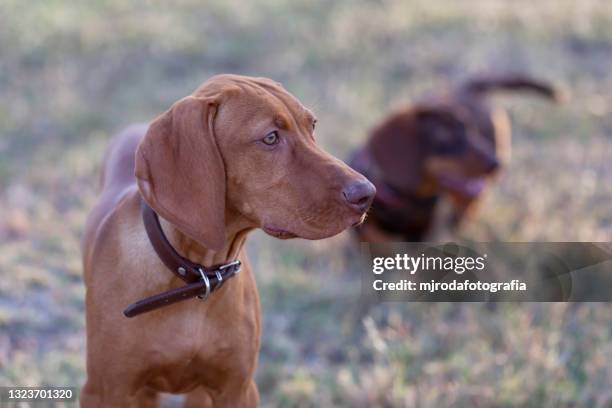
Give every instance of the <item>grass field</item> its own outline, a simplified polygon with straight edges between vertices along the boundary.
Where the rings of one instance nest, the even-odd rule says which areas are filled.
[[[612,3],[603,0],[471,1],[309,1],[265,0],[253,2],[184,0],[169,2],[104,0],[92,2],[6,0],[0,3],[0,385],[79,385],[84,379],[84,316],[79,241],[87,211],[95,200],[99,167],[105,145],[113,132],[134,121],[148,121],[212,74],[226,72],[267,76],[278,80],[318,114],[318,140],[331,152],[342,158],[366,139],[367,131],[391,109],[475,72],[524,71],[558,82],[572,95],[568,103],[558,106],[525,97],[501,97],[495,102],[510,109],[515,137],[512,163],[490,194],[478,218],[463,233],[471,239],[513,241],[612,241]],[[257,379],[264,406],[443,407],[612,407],[612,307],[608,304],[501,304],[494,310],[478,304],[370,304],[360,297],[360,281],[352,260],[356,251],[348,233],[323,242],[279,242],[257,231],[249,240],[248,249],[261,293],[264,329]]]

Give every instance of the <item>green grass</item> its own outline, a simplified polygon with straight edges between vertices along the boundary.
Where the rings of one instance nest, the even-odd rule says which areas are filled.
[[[478,218],[463,233],[472,239],[517,241],[612,240],[612,45],[612,5],[605,1],[574,2],[569,0],[517,1],[296,1],[274,0],[241,3],[186,0],[171,3],[109,0],[92,2],[6,0],[0,3],[0,372],[0,384],[77,385],[84,380],[84,318],[79,243],[85,217],[95,198],[99,167],[105,145],[113,132],[132,122],[149,120],[214,73],[227,72],[267,76],[278,80],[319,115],[318,141],[341,158],[366,139],[367,131],[390,110],[417,97],[478,71],[526,71],[560,83],[573,97],[560,107],[524,97],[497,98],[496,102],[510,110],[515,138],[512,163],[488,197]],[[373,304],[360,296],[360,279],[355,270],[352,243],[347,233],[324,242],[281,242],[255,232],[247,244],[261,293],[264,320],[263,341],[257,378],[264,406],[580,407],[612,406],[612,313],[608,304],[500,304],[495,310],[479,304]]]

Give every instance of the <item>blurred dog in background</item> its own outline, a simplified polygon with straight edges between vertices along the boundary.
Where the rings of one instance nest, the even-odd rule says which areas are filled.
[[[354,153],[350,160],[351,166],[368,177],[376,185],[377,193],[366,222],[358,231],[360,239],[371,242],[392,241],[421,241],[434,239],[432,232],[439,223],[441,198],[447,198],[450,205],[450,212],[442,223],[444,228],[454,230],[474,211],[485,187],[509,159],[511,142],[511,133],[508,115],[503,109],[491,107],[487,102],[487,96],[493,91],[530,92],[553,101],[562,101],[562,94],[552,84],[523,75],[479,76],[468,80],[443,95],[431,97],[387,116],[371,133],[366,145]]]

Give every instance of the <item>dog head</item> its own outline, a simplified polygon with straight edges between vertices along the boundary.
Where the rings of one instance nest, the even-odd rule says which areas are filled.
[[[140,191],[149,205],[184,232],[209,248],[218,249],[223,245],[227,217],[238,217],[247,228],[261,227],[268,233],[279,238],[303,237],[309,239],[319,239],[335,235],[351,225],[360,223],[375,194],[374,186],[362,176],[317,146],[314,134],[316,120],[313,114],[277,83],[267,79],[220,74],[208,80],[190,96],[179,101],[152,123],[136,154],[136,175]]]

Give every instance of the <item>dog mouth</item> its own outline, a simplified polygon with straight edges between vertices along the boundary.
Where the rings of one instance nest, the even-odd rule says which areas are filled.
[[[265,224],[261,227],[265,233],[275,238],[285,240],[295,238],[316,239],[320,239],[335,235],[345,229],[351,227],[356,227],[360,225],[365,221],[367,214],[365,211],[357,216],[351,216],[350,218],[346,219],[344,224],[340,226],[336,225],[336,228],[332,228],[328,230],[317,228],[316,229],[308,228],[308,231],[303,231],[303,234],[298,235],[298,234],[279,227],[275,225],[267,225]]]
[[[357,227],[364,223],[367,217],[367,212],[364,212],[364,213],[360,215],[359,219],[351,224],[351,227]]]
[[[269,235],[270,235],[278,239],[288,239],[295,238],[298,236],[297,235],[293,233],[286,230],[275,227],[269,226],[264,225],[262,229]]]
[[[486,177],[470,177],[446,174],[439,176],[438,181],[442,187],[452,191],[457,192],[470,197],[475,197],[481,193],[486,185]]]

